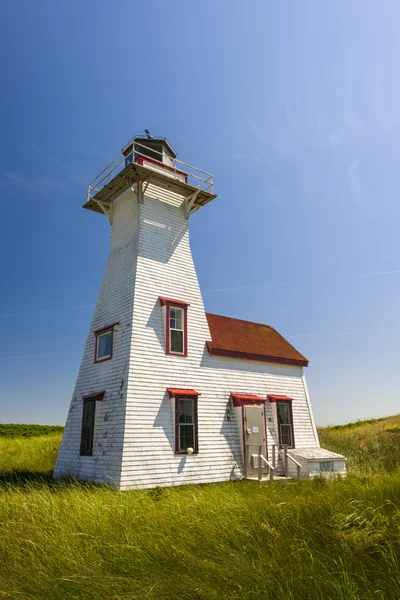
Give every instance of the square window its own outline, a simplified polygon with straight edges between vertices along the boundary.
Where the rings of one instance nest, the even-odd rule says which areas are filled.
[[[112,342],[112,332],[108,332],[98,336],[97,345],[98,343],[97,350],[97,361],[111,356]]]
[[[95,358],[94,362],[100,362],[112,359],[114,340],[114,325],[112,326],[95,332]]]
[[[320,471],[323,472],[333,472],[334,470],[334,465],[333,461],[324,461],[319,463]]]

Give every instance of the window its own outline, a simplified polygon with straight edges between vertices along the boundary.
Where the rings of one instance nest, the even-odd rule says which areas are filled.
[[[293,422],[292,411],[292,406],[290,401],[276,401],[277,411],[278,430],[279,442],[280,445],[287,445],[294,448]]]
[[[333,461],[325,461],[319,463],[320,471],[323,472],[333,472],[334,470],[334,465]]]
[[[197,397],[189,397],[177,396],[175,399],[175,442],[176,442],[175,453],[186,453],[188,448],[192,448],[195,453],[198,453],[197,417]]]
[[[117,323],[102,329],[95,332],[95,358],[94,362],[100,362],[111,359],[113,353],[114,329],[114,328]]]
[[[184,354],[184,311],[182,308],[174,307],[169,307],[169,348],[171,353]]]
[[[83,403],[82,426],[81,434],[80,455],[83,456],[92,456],[93,452],[94,430],[96,401],[102,401],[104,396],[105,392],[101,392],[83,397]]]
[[[85,398],[83,401],[83,407],[82,426],[81,437],[80,456],[92,456],[93,452],[94,429],[95,415],[95,408],[96,400],[95,396],[90,398]]]
[[[165,306],[166,328],[166,353],[176,355],[187,356],[187,309],[189,305],[185,302],[159,297],[162,306]]]

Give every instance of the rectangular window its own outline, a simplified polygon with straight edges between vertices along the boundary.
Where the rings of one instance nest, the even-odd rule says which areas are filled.
[[[176,453],[187,453],[188,448],[192,449],[194,453],[198,453],[197,426],[197,397],[188,398],[184,397],[176,397],[175,402],[176,435]]]
[[[184,354],[184,309],[175,307],[170,307],[169,312],[169,320],[170,342],[169,347],[171,353]]]
[[[319,463],[320,471],[323,472],[333,472],[334,470],[334,465],[333,461],[325,461]]]
[[[159,299],[162,307],[164,307],[166,320],[166,354],[172,354],[186,357],[188,353],[187,326],[187,314],[189,304],[184,301],[174,300],[160,296]]]
[[[95,332],[95,358],[94,362],[100,362],[112,359],[114,340],[114,326],[118,324],[113,325],[102,329]]]
[[[293,422],[292,409],[291,402],[285,401],[279,401],[276,403],[277,409],[278,431],[280,445],[287,445],[294,448]]]
[[[93,452],[94,429],[95,417],[96,396],[88,398],[84,398],[83,403],[82,428],[81,435],[80,456],[92,456]]]

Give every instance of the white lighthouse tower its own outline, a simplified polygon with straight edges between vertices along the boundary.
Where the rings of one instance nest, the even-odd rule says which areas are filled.
[[[215,198],[212,175],[177,160],[175,151],[165,138],[155,138],[149,134],[135,137],[90,185],[85,208],[107,216],[111,226],[110,252],[70,407],[54,474],[56,478],[70,477],[110,484],[120,489],[227,480],[261,473],[261,465],[254,462],[255,452],[263,456],[262,473],[279,472],[280,464],[287,470],[288,460],[279,462],[280,450],[302,451],[305,456],[317,448],[328,471],[344,469],[344,458],[320,449],[303,371],[308,361],[271,327],[205,313],[203,302],[189,245],[188,222],[190,215]]]

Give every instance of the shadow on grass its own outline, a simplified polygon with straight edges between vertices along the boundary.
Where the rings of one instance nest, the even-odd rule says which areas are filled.
[[[105,487],[104,485],[82,481],[72,478],[68,478],[61,480],[56,480],[52,478],[52,471],[47,472],[23,471],[15,471],[11,472],[0,472],[0,489],[12,488],[22,490],[36,488],[41,489],[45,488],[51,491],[55,491],[63,489],[67,487],[78,487],[82,489],[98,490]]]

